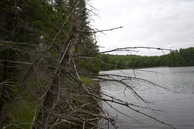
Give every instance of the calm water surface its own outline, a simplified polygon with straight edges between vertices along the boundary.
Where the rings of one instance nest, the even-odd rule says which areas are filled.
[[[168,89],[160,88],[152,85],[147,82],[136,80],[126,80],[125,82],[135,89],[139,95],[146,100],[147,104],[143,102],[132,94],[130,90],[129,90],[120,84],[111,82],[101,82],[101,90],[105,93],[128,102],[160,110],[161,111],[154,111],[145,109],[137,108],[139,110],[147,114],[172,125],[178,129],[194,129],[194,67],[178,67],[174,68],[162,67],[164,68],[159,68],[139,69],[134,71],[132,70],[121,70],[101,72],[101,74],[113,74],[131,76],[148,80],[156,83]],[[147,117],[137,113],[125,107],[116,104],[110,103],[114,108],[114,109],[102,102],[105,111],[112,115],[112,116],[116,117],[119,129],[170,129],[170,127],[166,126],[155,121]],[[104,128],[108,128],[113,129],[113,127],[104,122]]]

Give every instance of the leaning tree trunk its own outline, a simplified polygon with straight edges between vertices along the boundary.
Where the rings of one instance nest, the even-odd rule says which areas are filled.
[[[35,129],[45,129],[49,128],[49,126],[51,115],[55,108],[59,99],[60,91],[60,80],[61,74],[60,67],[64,66],[62,67],[68,68],[71,62],[71,59],[75,51],[75,49],[78,43],[81,21],[79,17],[80,10],[79,6],[80,0],[70,0],[69,2],[71,13],[70,20],[72,23],[72,29],[70,34],[66,43],[67,43],[66,47],[62,53],[61,51],[61,57],[59,61],[56,63],[58,63],[57,67],[53,76],[53,79],[50,85],[49,89],[46,94],[43,104],[37,118],[34,123],[32,128]]]

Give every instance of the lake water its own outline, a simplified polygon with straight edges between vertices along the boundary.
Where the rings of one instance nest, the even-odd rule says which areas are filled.
[[[166,88],[161,88],[146,81],[134,79],[123,81],[135,89],[134,90],[146,101],[146,103],[132,93],[131,90],[120,84],[116,82],[101,82],[101,91],[106,94],[113,96],[124,101],[149,108],[149,109],[143,109],[138,107],[134,108],[144,113],[159,120],[169,124],[179,129],[194,129],[194,67],[177,67],[175,68],[163,67],[161,68],[154,68],[131,70],[118,70],[101,72],[100,74],[107,74],[127,76],[145,79],[158,84],[160,86],[161,86]],[[126,107],[110,102],[108,103],[102,102],[103,110],[116,118],[117,126],[121,129],[171,129],[171,127],[167,126],[156,121],[150,118],[136,112]],[[101,122],[101,123],[104,128],[108,128],[113,129],[112,125],[105,121]],[[120,79],[123,77],[115,77],[114,78]],[[103,95],[101,97],[109,98]],[[151,108],[158,110],[149,110]]]

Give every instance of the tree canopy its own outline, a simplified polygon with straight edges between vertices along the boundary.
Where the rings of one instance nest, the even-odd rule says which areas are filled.
[[[194,48],[190,47],[192,48],[180,49],[181,50],[172,51],[168,54],[160,56],[147,56],[129,55],[119,55],[101,54],[100,56],[101,61],[102,59],[101,68],[102,70],[121,69],[132,68],[136,68],[155,67],[166,66],[170,67],[189,66],[193,66],[194,64]]]

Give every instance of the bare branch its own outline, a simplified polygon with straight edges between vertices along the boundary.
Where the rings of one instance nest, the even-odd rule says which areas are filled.
[[[150,47],[144,47],[140,46],[138,47],[128,47],[118,48],[106,51],[100,52],[101,54],[106,53],[108,53],[116,51],[134,51],[131,49],[148,49],[151,50],[149,49],[158,50],[165,51],[163,50],[172,51],[174,50],[164,48]]]

